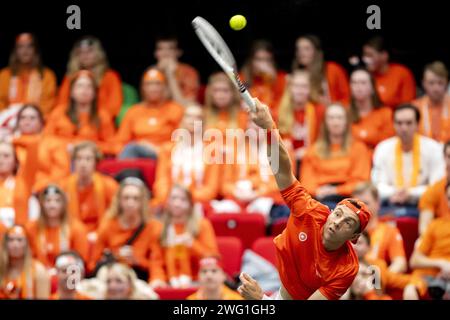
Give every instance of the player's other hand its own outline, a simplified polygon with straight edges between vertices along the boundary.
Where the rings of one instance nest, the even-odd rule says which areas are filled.
[[[256,280],[255,280],[249,275],[245,273],[241,273],[240,277],[239,277],[242,283],[240,287],[239,285],[238,291],[244,299],[249,300],[262,300],[264,295],[263,291]]]
[[[256,125],[263,129],[270,129],[274,127],[274,122],[272,117],[270,111],[269,107],[267,105],[263,104],[256,98],[254,98],[255,106],[255,111],[250,110],[250,114],[251,118]]]

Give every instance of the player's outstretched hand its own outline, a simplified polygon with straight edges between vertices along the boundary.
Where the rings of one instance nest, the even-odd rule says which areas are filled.
[[[254,98],[255,104],[255,112],[250,109],[249,113],[252,119],[256,125],[263,129],[272,129],[274,126],[274,122],[272,117],[270,111],[269,107],[267,105],[263,104],[256,98]]]
[[[249,275],[245,273],[241,273],[240,277],[239,277],[242,283],[240,287],[239,285],[238,291],[244,299],[249,300],[262,300],[264,295],[263,291],[256,280],[255,280]]]

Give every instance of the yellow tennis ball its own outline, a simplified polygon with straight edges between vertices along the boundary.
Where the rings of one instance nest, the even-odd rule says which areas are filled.
[[[242,15],[235,15],[230,19],[229,23],[231,28],[236,31],[241,30],[246,26],[247,22],[246,18]]]

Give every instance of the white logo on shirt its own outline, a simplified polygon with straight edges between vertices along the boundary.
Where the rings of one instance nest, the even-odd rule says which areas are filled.
[[[299,235],[299,239],[302,243],[303,242],[307,240],[307,234],[304,232],[300,232]]]

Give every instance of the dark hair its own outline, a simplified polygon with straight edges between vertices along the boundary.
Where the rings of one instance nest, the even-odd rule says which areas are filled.
[[[378,35],[371,38],[367,41],[365,42],[365,46],[368,46],[374,49],[379,52],[388,52],[388,50],[387,41],[381,36]]]
[[[31,36],[32,42],[33,47],[35,52],[34,54],[34,58],[32,62],[32,67],[37,68],[37,69],[42,77],[44,69],[40,52],[39,44],[36,37],[33,33],[25,32],[18,34],[18,36],[19,36],[23,34],[28,34]],[[17,55],[17,44],[16,42],[9,58],[9,66],[11,70],[12,75],[17,75],[20,67]]]
[[[414,112],[416,121],[418,123],[420,122],[421,116],[419,109],[413,105],[408,103],[404,103],[406,104],[402,104],[395,108],[394,112],[393,113],[393,118],[395,121],[395,115],[398,111],[405,110],[411,110]]]
[[[242,71],[246,85],[249,87],[251,87],[253,80],[253,75],[254,71],[252,65],[252,61],[258,51],[265,51],[269,52],[272,56],[272,62],[275,68],[277,67],[274,58],[275,55],[273,45],[267,40],[261,39],[253,42],[250,49],[248,56],[242,68]]]
[[[371,243],[370,238],[370,237],[367,231],[363,231],[362,233],[361,231],[361,236],[366,240],[369,246],[370,246]]]
[[[156,36],[155,40],[155,44],[159,42],[176,42],[178,47],[179,41],[179,39],[173,34],[161,34],[157,36]]]
[[[103,154],[95,143],[91,141],[84,141],[77,143],[74,147],[72,153],[72,162],[74,162],[76,158],[77,154],[80,150],[89,149],[93,151],[95,156],[95,159],[97,164],[102,160],[103,156]]]
[[[38,117],[42,125],[46,124],[45,123],[44,117],[42,112],[40,108],[37,106],[33,104],[24,104],[18,112],[17,115],[17,119],[14,131],[18,130],[19,126],[19,121],[22,114],[25,110],[30,108],[31,109],[35,110],[38,114]]]

